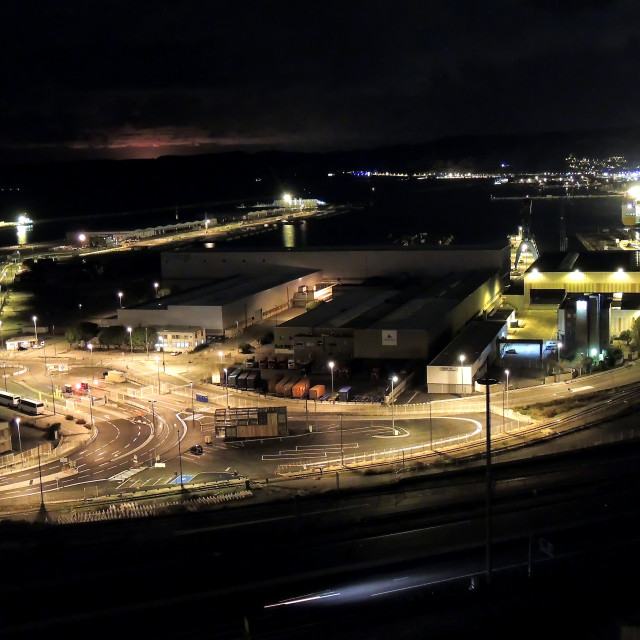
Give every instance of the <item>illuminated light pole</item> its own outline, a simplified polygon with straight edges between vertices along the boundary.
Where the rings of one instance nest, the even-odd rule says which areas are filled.
[[[152,417],[152,421],[154,433],[154,465],[157,460],[157,436],[155,416],[155,409],[154,411],[155,400],[148,400],[149,404],[151,405]]]
[[[54,387],[53,380],[53,376],[51,373],[50,377],[51,385],[52,398],[53,410],[53,414],[56,415],[55,398]]]
[[[509,376],[510,372],[509,369],[505,369],[506,379],[506,407],[508,413],[509,403]],[[503,429],[504,427],[505,422],[504,409],[504,404],[503,406]]]
[[[194,427],[195,421],[194,400],[193,386],[193,382],[190,383],[191,390],[191,394],[192,414],[192,428]],[[202,424],[201,426],[201,431],[202,429]]]
[[[463,354],[459,355],[460,367],[461,376],[460,374],[461,384],[461,394],[465,393],[464,392],[464,367],[463,365],[466,358],[467,357]]]
[[[19,451],[21,455],[22,453],[21,439],[20,426],[20,420],[22,420],[18,417],[17,416],[16,421],[17,426],[19,441]]]
[[[220,362],[222,365],[223,361],[223,352],[221,351],[219,351],[218,354],[220,358]]]
[[[394,374],[391,378],[391,399],[390,397],[391,404],[392,426],[392,432],[395,436],[395,430],[394,407],[394,383],[398,381],[398,377]]]
[[[5,391],[7,391],[7,382],[6,365],[6,361],[4,361],[3,364],[3,371],[4,383]]]
[[[226,393],[226,397],[227,411],[229,408],[229,400],[228,379],[228,369],[224,367],[225,381]],[[226,413],[225,411],[225,415],[226,417]]]
[[[492,488],[491,465],[491,434],[490,411],[490,387],[498,382],[498,380],[485,376],[477,382],[485,387],[486,391],[486,577],[487,587],[491,584],[492,565],[491,556],[492,530]]]
[[[560,351],[563,347],[563,343],[562,342],[558,342],[557,347],[557,360],[558,366],[560,363]]]
[[[37,316],[33,315],[35,316],[32,316],[32,320],[34,325],[34,331],[36,344],[38,344],[37,322]]]
[[[155,292],[155,296],[157,299],[158,295],[158,290],[159,284],[158,282],[154,282],[153,284]]]
[[[130,350],[131,356],[133,355],[132,338],[132,327],[127,327],[127,330],[129,334],[130,338]]]
[[[161,392],[160,376],[159,363],[159,356],[155,356],[155,359],[157,364],[157,368],[158,388],[158,394],[162,393]]]
[[[0,319],[0,349],[4,349],[4,343],[2,329],[2,322]]]
[[[332,361],[331,360],[328,364],[331,374],[331,392],[333,396],[334,391],[333,374],[335,363]]]
[[[90,343],[87,345],[90,352],[91,364],[92,369],[93,367],[93,345]]]
[[[118,294],[117,294],[119,298],[119,304],[120,308],[123,308],[122,302],[123,292],[118,292]]]
[[[90,387],[88,391],[89,393],[89,399],[90,417],[90,421],[91,427],[93,430],[94,425],[94,421],[92,409],[93,405],[93,397],[91,392],[91,388]]]

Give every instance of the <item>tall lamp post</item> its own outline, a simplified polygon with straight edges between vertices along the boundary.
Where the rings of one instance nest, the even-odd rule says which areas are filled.
[[[4,386],[6,392],[7,390],[7,384],[6,365],[6,361],[3,361],[3,368]]]
[[[22,420],[18,417],[17,416],[16,421],[17,426],[19,441],[19,451],[21,455],[22,453],[21,439],[20,428],[20,420]]]
[[[158,290],[159,284],[158,282],[154,282],[153,284],[155,292],[155,296],[157,299],[158,295]]]
[[[191,394],[192,414],[192,428],[194,427],[195,421],[194,400],[193,386],[193,382],[190,383],[191,390]],[[201,425],[201,429],[202,431],[202,427]]]
[[[53,376],[51,373],[50,378],[51,384],[52,400],[53,408],[53,412],[54,416],[56,413],[55,400],[54,385],[53,380]]]
[[[225,381],[226,395],[226,399],[227,411],[229,408],[229,399],[228,378],[228,369],[224,367]],[[225,411],[225,415],[226,417],[226,413]]]
[[[492,565],[491,560],[492,524],[492,488],[491,465],[491,435],[490,412],[490,387],[499,381],[486,375],[477,382],[485,387],[486,393],[486,575],[487,587],[491,584]]]
[[[159,356],[155,356],[155,359],[157,364],[157,368],[158,388],[158,394],[162,393],[161,392],[160,376],[159,363]]]
[[[149,404],[151,405],[152,417],[152,421],[154,436],[154,465],[157,460],[157,436],[155,416],[155,409],[154,411],[155,400],[148,400]]]
[[[120,308],[123,308],[122,302],[123,292],[118,292],[119,304]]]
[[[127,327],[127,330],[129,334],[130,338],[130,349],[131,357],[133,353],[132,340],[132,327]]]
[[[224,352],[220,351],[218,353],[220,360],[221,365],[223,362],[223,353]]]
[[[509,405],[509,375],[510,373],[509,369],[505,369],[506,379],[506,409],[508,413]],[[504,424],[504,414],[503,416],[503,426]]]
[[[395,435],[395,430],[394,407],[394,385],[398,380],[397,374],[391,377],[391,396],[390,400],[391,404],[392,428],[393,435]]]
[[[90,343],[87,345],[90,352],[90,358],[91,366],[93,369],[93,345]]]
[[[37,316],[33,315],[32,318],[34,326],[34,331],[36,344],[38,344],[37,322]]]
[[[466,358],[464,354],[459,355],[460,367],[461,376],[460,374],[461,386],[461,394],[465,393],[464,392],[464,362]]]
[[[333,361],[330,361],[328,364],[331,374],[331,392],[333,396],[334,390],[333,377],[333,373],[334,367],[335,365]]]

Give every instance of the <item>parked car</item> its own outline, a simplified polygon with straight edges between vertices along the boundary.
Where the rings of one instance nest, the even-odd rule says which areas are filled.
[[[203,454],[203,449],[202,445],[198,444],[191,446],[190,450],[192,454],[199,455]]]
[[[505,354],[517,354],[517,352],[515,348],[510,348],[505,350]]]

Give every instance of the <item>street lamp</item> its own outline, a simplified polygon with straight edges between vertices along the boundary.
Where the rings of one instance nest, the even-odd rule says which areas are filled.
[[[93,349],[93,345],[90,343],[87,345],[90,352],[91,364],[92,369],[93,367],[93,355],[92,357]]]
[[[22,420],[18,417],[17,416],[16,421],[17,426],[19,441],[19,449],[21,455],[22,453],[21,439],[20,428],[20,420]]]
[[[483,378],[478,380],[478,383],[485,386],[486,392],[486,577],[487,585],[490,586],[492,569],[491,559],[492,525],[491,519],[492,515],[492,489],[491,466],[491,435],[490,412],[490,387],[498,382],[495,378],[489,378],[486,374]]]
[[[130,349],[131,355],[133,354],[132,341],[132,327],[127,327],[127,330],[129,334],[130,338]]]
[[[557,347],[557,361],[559,365],[560,359],[560,351],[563,347],[563,343],[562,342],[558,342]]]
[[[162,393],[161,392],[160,379],[159,360],[159,356],[155,356],[155,358],[157,365],[158,388],[158,394]]]
[[[334,362],[332,361],[331,360],[328,364],[331,374],[331,392],[333,396],[334,389],[333,378]]]
[[[7,391],[7,384],[6,365],[6,361],[4,361],[3,364],[3,371],[4,383],[5,391]]]
[[[119,304],[120,308],[123,308],[122,303],[123,292],[118,292],[118,294],[117,294],[119,298]]]
[[[220,363],[224,362],[223,361],[223,352],[221,351],[219,351],[218,354],[220,358]]]
[[[156,426],[154,406],[155,404],[155,400],[150,400],[148,401],[151,406],[152,416],[152,420],[154,436],[154,465],[157,460],[157,437]]]
[[[395,436],[395,431],[394,408],[394,383],[398,381],[398,377],[394,374],[391,378],[391,397],[390,399],[391,403],[392,425],[392,432]]]
[[[192,414],[192,428],[194,428],[195,420],[194,401],[193,386],[193,382],[190,383],[191,390],[191,394]],[[201,425],[201,429],[202,431],[202,427]]]
[[[506,405],[507,411],[508,413],[509,405],[509,376],[510,372],[509,369],[505,369],[506,379]],[[504,414],[503,416],[503,426],[504,424]]]
[[[37,324],[37,316],[33,315],[32,318],[34,326],[35,340],[37,345],[38,343]]]
[[[459,355],[460,367],[461,376],[460,374],[461,386],[461,393],[464,393],[464,369],[463,364],[466,358],[467,357],[463,354]]]
[[[159,284],[158,282],[154,282],[153,284],[155,292],[155,296],[157,299],[158,295],[158,290]]]
[[[227,409],[229,409],[229,401],[228,380],[228,369],[224,368],[225,379],[226,395],[226,399]]]
[[[51,387],[52,397],[53,410],[53,414],[56,415],[55,401],[55,397],[53,380],[53,376],[54,375],[50,374]]]
[[[91,392],[91,388],[88,389],[89,397],[90,418],[91,429],[92,427],[92,430],[94,426],[93,411],[92,413],[93,401],[93,397]]]

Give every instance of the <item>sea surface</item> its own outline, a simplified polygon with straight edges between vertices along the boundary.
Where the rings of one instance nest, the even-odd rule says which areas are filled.
[[[243,179],[234,184],[196,184],[191,191],[185,184],[178,190],[158,182],[122,186],[114,183],[112,188],[98,181],[69,182],[57,189],[49,182],[35,180],[24,185],[5,185],[0,192],[0,220],[11,221],[24,212],[35,222],[28,228],[0,227],[0,247],[47,242],[65,244],[66,233],[103,230],[129,230],[209,218],[228,219],[240,216],[257,203],[270,203],[287,191],[294,197],[317,198],[331,204],[351,203],[353,207],[348,213],[270,227],[262,233],[233,239],[228,242],[238,246],[301,247],[372,245],[415,242],[465,244],[489,243],[506,244],[508,235],[516,233],[520,225],[529,226],[541,251],[560,250],[562,238],[567,237],[569,249],[580,249],[574,234],[621,227],[621,198],[548,198],[525,200],[526,194],[537,195],[531,188],[508,191],[490,179],[433,179],[427,180],[335,175],[277,180]],[[514,199],[499,199],[507,194]]]

